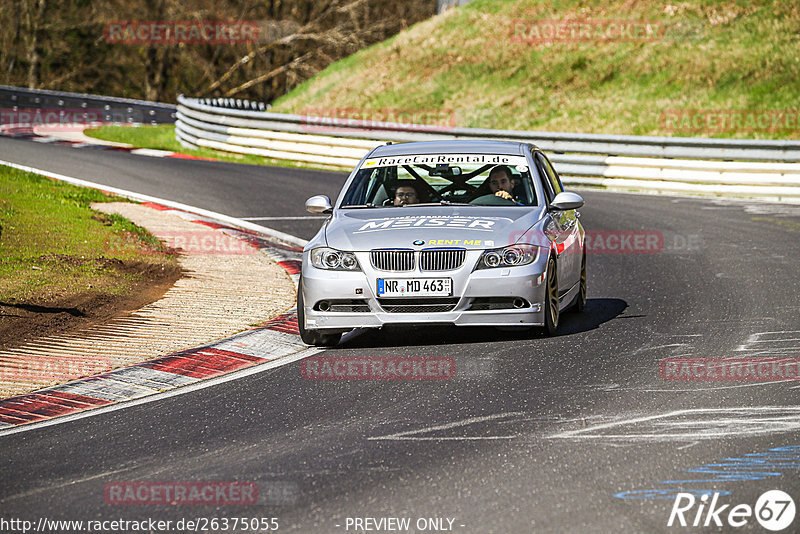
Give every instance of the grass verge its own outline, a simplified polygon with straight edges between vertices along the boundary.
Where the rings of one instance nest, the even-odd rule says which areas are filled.
[[[150,273],[177,269],[177,258],[162,243],[148,232],[121,217],[101,214],[88,207],[93,202],[119,201],[119,197],[110,197],[99,191],[70,185],[0,165],[0,305],[11,306],[44,304],[67,300],[76,294],[91,295],[125,296]]]

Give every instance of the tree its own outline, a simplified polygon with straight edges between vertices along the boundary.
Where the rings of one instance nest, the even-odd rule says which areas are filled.
[[[122,0],[7,0],[0,3],[0,45],[0,64],[6,84],[113,95],[173,102],[179,92],[199,96],[233,96],[269,102],[315,74],[332,62],[400,31],[409,25],[434,15],[436,0],[225,0],[145,0],[140,3],[129,3]],[[160,21],[255,21],[259,29],[258,42],[187,44],[121,44],[112,42],[103,35],[107,25],[116,21]]]

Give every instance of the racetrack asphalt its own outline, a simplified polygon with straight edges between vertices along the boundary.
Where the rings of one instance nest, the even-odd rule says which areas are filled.
[[[552,338],[485,328],[395,328],[356,336],[323,356],[432,356],[453,358],[459,371],[451,381],[321,381],[302,378],[300,361],[200,390],[84,419],[0,437],[0,517],[61,519],[279,517],[281,532],[346,532],[347,517],[452,518],[456,532],[665,532],[675,491],[721,491],[720,502],[753,505],[764,490],[780,489],[800,499],[799,461],[744,462],[778,447],[800,447],[800,408],[795,381],[773,382],[665,381],[659,370],[663,358],[800,357],[800,303],[797,299],[800,207],[731,201],[583,191],[582,224],[608,247],[614,234],[658,232],[663,246],[656,253],[594,253],[588,256],[588,304],[583,315],[565,315],[559,335]],[[1,159],[241,217],[306,217],[302,202],[312,194],[336,195],[347,174],[331,172],[145,157],[107,150],[81,149],[0,138]],[[126,506],[106,504],[103,487],[113,481],[255,481],[261,493],[259,504],[248,506]],[[308,239],[321,225],[315,218],[257,222]]]

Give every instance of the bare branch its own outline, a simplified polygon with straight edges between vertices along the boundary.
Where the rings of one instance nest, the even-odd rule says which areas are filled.
[[[300,64],[309,57],[313,55],[313,52],[309,52],[300,57],[293,60],[289,63],[281,66],[263,75],[249,81],[225,93],[226,98],[232,96],[255,85],[262,83]]]

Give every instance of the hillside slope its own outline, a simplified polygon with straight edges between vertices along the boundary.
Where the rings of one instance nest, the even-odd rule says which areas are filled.
[[[672,4],[630,1],[626,2],[558,0],[548,3],[532,0],[479,0],[418,24],[388,40],[339,61],[277,101],[273,110],[333,116],[356,116],[371,120],[398,120],[475,127],[648,135],[681,135],[715,137],[800,138],[800,3],[777,0],[764,2],[693,0]],[[551,36],[557,27],[563,33],[549,41],[536,39]]]

